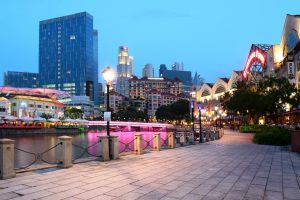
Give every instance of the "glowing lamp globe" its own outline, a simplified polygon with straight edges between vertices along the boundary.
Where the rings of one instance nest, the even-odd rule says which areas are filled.
[[[111,83],[114,77],[113,71],[111,70],[109,66],[107,66],[102,73],[103,77],[107,84]]]

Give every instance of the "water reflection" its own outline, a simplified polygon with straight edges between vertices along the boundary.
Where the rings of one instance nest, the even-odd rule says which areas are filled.
[[[11,136],[7,138],[15,140],[15,146],[20,149],[21,149],[27,152],[16,150],[15,153],[15,164],[16,168],[18,168],[26,166],[33,162],[36,158],[36,156],[29,153],[38,154],[42,154],[42,158],[46,161],[52,163],[56,163],[56,152],[57,148],[49,149],[53,147],[58,143],[58,139],[59,135],[36,135],[26,136]],[[76,135],[72,135],[73,151],[73,159],[80,157],[87,157],[91,154],[94,155],[99,156],[100,148],[98,141],[98,136],[105,136],[107,132],[90,132],[85,134],[83,133]],[[119,137],[119,150],[120,152],[133,150],[134,140],[134,134],[137,132],[112,132],[111,135]],[[144,148],[147,144],[146,140],[150,142],[152,146],[152,139],[154,135],[154,132],[138,132],[138,134],[142,134],[144,139],[143,146]],[[161,134],[161,137],[164,141],[166,138],[166,132],[158,132]],[[88,147],[88,154],[84,149]],[[43,162],[39,161],[34,164],[39,164]],[[129,148],[125,148],[127,143]]]

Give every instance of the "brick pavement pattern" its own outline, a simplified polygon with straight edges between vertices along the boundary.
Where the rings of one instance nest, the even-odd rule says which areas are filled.
[[[247,199],[251,200],[260,199],[278,200],[283,199],[300,199],[300,154],[289,152],[286,147],[278,147],[252,144],[252,134],[243,134],[227,131],[221,140],[156,152],[152,152],[137,156],[133,155],[123,156],[118,160],[107,162],[99,162],[95,161],[73,165],[70,169],[50,170],[42,170],[18,174],[15,179],[0,180],[0,200],[9,199],[47,199],[51,200],[68,199],[76,200],[81,199],[122,199],[126,200],[137,199],[146,199],[153,200],[157,199],[170,200],[184,199],[188,200],[211,199],[219,199],[234,200]]]

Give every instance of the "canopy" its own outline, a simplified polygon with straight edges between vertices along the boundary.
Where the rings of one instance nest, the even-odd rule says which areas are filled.
[[[51,118],[46,121],[53,122],[60,122],[60,120],[56,118]]]
[[[14,121],[18,119],[17,117],[9,115],[5,115],[7,116],[4,116],[3,120],[7,120]]]
[[[37,117],[33,118],[33,121],[37,121],[44,122],[46,121],[46,119],[41,117]]]
[[[29,117],[21,117],[23,118],[19,118],[19,120],[24,121],[34,121],[33,118]]]

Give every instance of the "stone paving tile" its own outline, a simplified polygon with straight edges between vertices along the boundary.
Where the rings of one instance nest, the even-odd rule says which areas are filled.
[[[72,197],[72,198],[77,195],[82,193],[86,191],[78,188],[73,188],[59,193],[56,192],[52,195],[47,196],[43,198],[40,199],[45,200],[58,200],[67,198]]]
[[[40,198],[48,196],[54,194],[50,192],[45,190],[46,191],[40,191],[33,193],[31,193],[27,195],[15,198],[12,199],[16,200],[25,200],[36,199],[40,199]]]
[[[57,184],[49,183],[50,184],[46,184],[41,186],[32,187],[28,188],[15,191],[16,193],[21,195],[25,195],[41,191],[56,187],[58,186]]]
[[[283,194],[282,192],[266,191],[264,197],[265,200],[283,200]]]
[[[9,192],[7,193],[1,194],[0,196],[0,200],[5,200],[14,198],[19,197],[19,195],[13,192]]]
[[[43,173],[28,172],[20,174],[15,178],[7,180],[0,180],[0,199],[60,199],[64,198],[71,199],[147,199],[183,199],[187,200],[200,199],[223,199],[227,200],[244,199],[300,199],[300,155],[289,151],[285,148],[271,146],[257,145],[251,142],[253,134],[242,134],[226,131],[225,136],[220,140],[173,149],[147,153],[139,156],[133,155],[122,156],[119,160],[104,162],[94,161],[73,165],[73,168],[56,170]]]
[[[98,196],[103,195],[107,192],[113,190],[113,188],[107,187],[101,187],[99,188],[98,188],[84,192],[80,194],[75,196],[76,198],[81,199],[89,199],[94,198]]]

